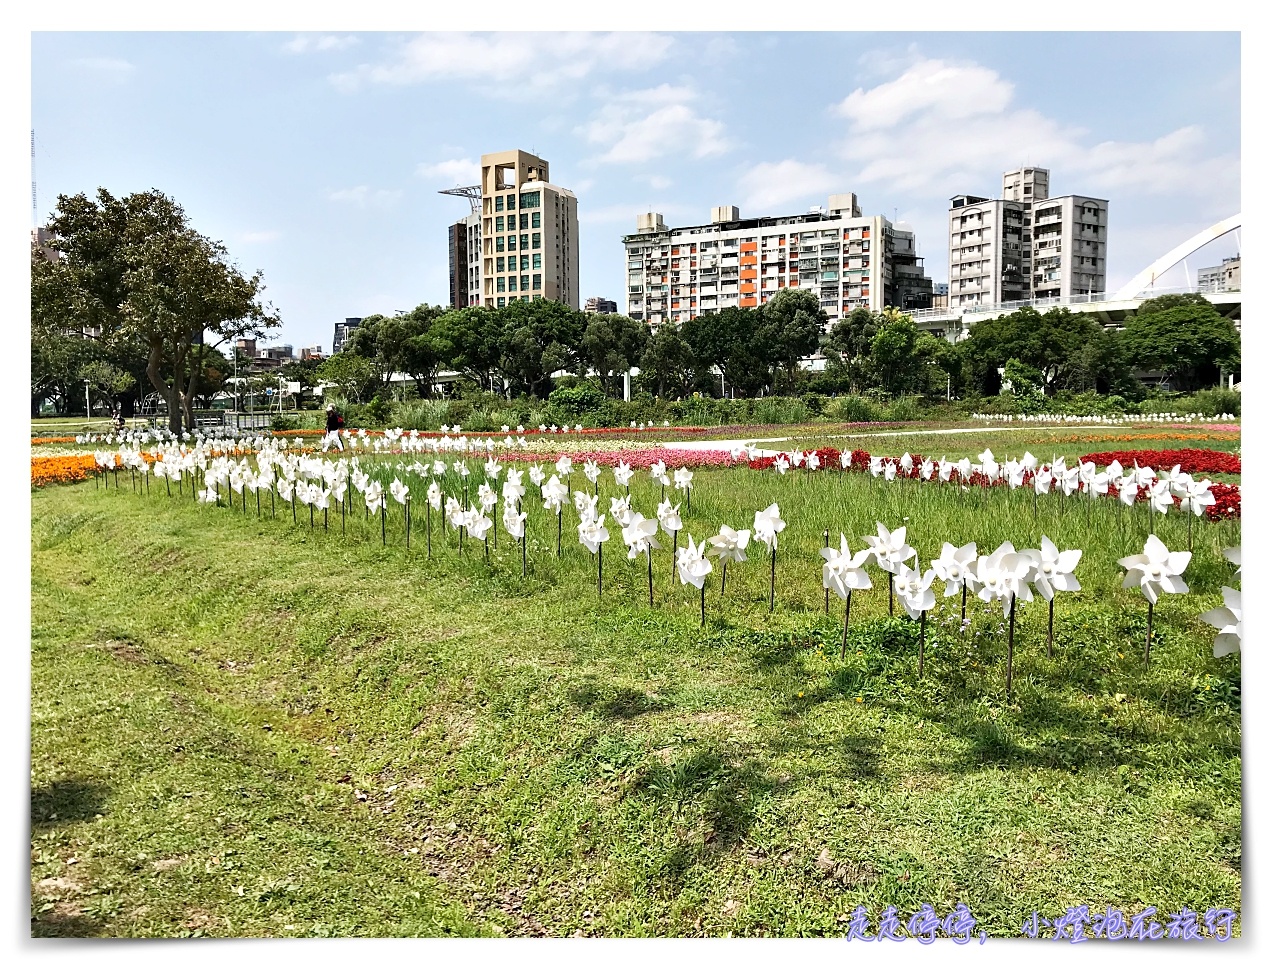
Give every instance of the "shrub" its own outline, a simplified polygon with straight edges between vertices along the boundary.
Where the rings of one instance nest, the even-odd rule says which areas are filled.
[[[923,411],[917,398],[903,396],[896,399],[890,404],[886,412],[886,420],[901,422],[918,420],[923,417]]]
[[[579,418],[588,412],[601,409],[606,403],[605,395],[601,388],[589,381],[568,386],[563,383],[549,394],[548,403],[550,411],[559,416],[559,423]]]
[[[1200,413],[1207,416],[1229,413],[1239,417],[1241,412],[1241,392],[1224,389],[1208,389],[1200,391],[1177,403],[1176,410],[1185,413]]]
[[[851,395],[834,400],[829,412],[840,420],[852,423],[876,422],[882,420],[882,414],[879,408],[872,402],[858,395]]]

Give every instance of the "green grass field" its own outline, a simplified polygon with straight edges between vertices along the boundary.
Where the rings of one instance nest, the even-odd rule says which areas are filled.
[[[1176,909],[1241,908],[1240,678],[1238,657],[1212,658],[1212,630],[1197,620],[1233,576],[1221,550],[1240,541],[1238,523],[1196,523],[1188,593],[1159,600],[1151,666],[1142,665],[1146,607],[1137,590],[1121,590],[1117,558],[1142,546],[1146,510],[1045,498],[1036,520],[1029,494],[969,492],[851,476],[703,470],[696,474],[687,528],[699,540],[777,500],[789,524],[779,543],[776,612],[768,613],[769,574],[762,555],[707,579],[707,627],[700,628],[698,591],[673,585],[670,549],[655,554],[656,607],[646,606],[646,563],[627,561],[615,527],[603,553],[604,596],[567,510],[562,559],[555,558],[556,522],[528,489],[530,576],[522,580],[519,549],[503,534],[488,563],[471,539],[463,559],[435,516],[428,560],[421,494],[408,554],[400,509],[392,507],[383,549],[379,522],[359,512],[311,530],[306,510],[208,507],[152,482],[150,496],[82,484],[32,493],[32,931],[38,935],[837,935],[859,903],[874,917],[891,904],[905,917],[930,902],[941,915],[964,901],[990,936],[1015,936],[1032,912],[1057,917],[1069,906]],[[884,584],[854,598],[846,659],[840,660],[841,603],[824,615],[818,553],[825,528],[859,548],[877,520],[902,525],[926,562],[944,541],[1033,546],[1044,531],[1063,548],[1082,547],[1081,593],[1058,594],[1056,656],[1045,657],[1046,605],[1018,606],[1013,698],[1005,694],[1003,614],[971,600],[972,629],[960,636],[957,598],[930,614],[925,678],[916,679],[917,623],[889,616]],[[634,507],[652,516],[659,491],[642,472],[633,481]],[[1186,544],[1185,520],[1173,515],[1155,528],[1173,550]],[[964,435],[962,455],[999,443]],[[603,511],[616,488],[608,470],[602,477]]]

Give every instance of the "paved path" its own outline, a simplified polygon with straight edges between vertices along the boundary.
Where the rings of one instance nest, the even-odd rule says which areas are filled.
[[[990,433],[1025,430],[1026,425],[1004,427],[935,429],[892,432],[864,432],[821,435],[815,435],[819,438],[838,439],[878,438],[883,437]],[[775,443],[791,441],[791,437],[757,438],[699,441],[664,442],[662,447],[674,450],[728,451],[764,443]],[[1109,430],[1111,425],[1086,426],[1066,425],[1040,427],[1040,430]],[[762,456],[777,455],[780,451],[769,449],[757,449]]]

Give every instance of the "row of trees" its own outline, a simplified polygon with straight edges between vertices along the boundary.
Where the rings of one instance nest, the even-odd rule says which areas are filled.
[[[231,261],[224,246],[193,230],[182,207],[157,189],[117,198],[100,188],[95,197],[60,195],[50,223],[52,259],[33,245],[31,260],[32,403],[51,398],[67,403],[85,379],[113,397],[140,386],[143,379],[165,401],[171,431],[194,427],[193,407],[210,383],[225,383],[227,360],[216,348],[239,337],[262,337],[280,324],[276,313],[263,300],[262,273],[245,276]]]

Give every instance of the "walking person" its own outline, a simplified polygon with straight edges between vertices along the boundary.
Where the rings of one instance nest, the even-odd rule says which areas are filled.
[[[323,444],[323,452],[327,451],[329,446],[333,446],[338,450],[343,452],[344,448],[340,433],[344,426],[344,420],[332,404],[328,404],[326,411],[326,433]]]

